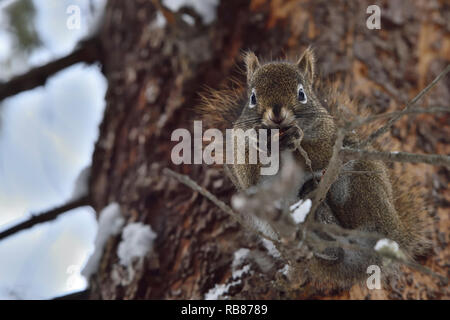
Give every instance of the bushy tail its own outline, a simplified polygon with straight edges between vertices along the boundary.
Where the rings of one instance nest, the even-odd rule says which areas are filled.
[[[425,188],[418,182],[417,177],[410,173],[411,169],[407,170],[409,166],[399,164],[395,164],[390,171],[390,177],[393,188],[394,198],[394,204],[404,229],[404,236],[400,244],[400,246],[410,258],[414,258],[423,254],[431,247],[431,241],[426,237],[431,224],[428,201],[425,195]]]

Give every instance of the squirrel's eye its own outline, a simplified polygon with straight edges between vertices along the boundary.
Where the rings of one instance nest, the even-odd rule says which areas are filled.
[[[306,104],[307,100],[307,97],[303,87],[301,84],[299,84],[298,89],[298,99],[300,103],[305,104]]]
[[[250,98],[249,108],[253,108],[256,104],[257,103],[256,96],[254,89],[253,88]]]

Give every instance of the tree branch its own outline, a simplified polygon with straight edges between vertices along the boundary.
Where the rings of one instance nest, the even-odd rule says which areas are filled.
[[[89,300],[90,296],[90,290],[89,288],[84,290],[56,297],[55,297],[50,300]]]
[[[340,153],[344,158],[349,159],[377,160],[390,161],[395,162],[418,163],[423,163],[440,166],[445,166],[450,167],[450,156],[442,155],[434,155],[418,154],[403,152],[394,152],[374,151],[344,147],[341,149]]]
[[[0,240],[10,236],[21,231],[28,229],[36,225],[56,219],[57,217],[66,212],[79,207],[86,206],[90,205],[90,200],[88,196],[83,197],[60,206],[43,213],[33,216],[29,219],[10,228],[0,232]]]
[[[393,117],[406,115],[413,114],[422,114],[447,112],[448,114],[450,111],[450,107],[433,107],[431,108],[416,108],[400,111],[389,112],[371,116],[352,122],[351,127],[350,125],[350,130],[355,129],[361,126],[377,120],[388,119]]]
[[[90,64],[95,62],[101,60],[101,47],[98,37],[94,37],[81,42],[73,52],[66,56],[58,59],[47,64],[33,69],[24,74],[15,77],[8,81],[9,82],[0,83],[0,101],[24,91],[29,90],[44,85],[49,77],[62,70],[76,63],[83,62]]]
[[[358,146],[362,149],[370,145],[380,136],[389,130],[394,123],[402,116],[402,113],[391,118],[385,125],[374,132],[364,141]],[[436,78],[405,106],[405,108],[401,111],[406,111],[418,101],[432,88],[450,71],[450,65],[448,65]]]
[[[349,238],[358,239],[356,238],[378,240],[382,238],[379,234],[371,232],[352,229],[345,229],[337,225],[313,222],[312,227],[324,232],[333,237],[333,241],[327,241],[323,239],[319,239],[320,242],[326,243],[328,247],[338,247],[347,248],[353,250],[360,250],[372,255],[377,255],[405,265],[422,273],[436,278],[442,281],[446,284],[450,281],[447,277],[435,272],[427,267],[419,264],[415,261],[406,259],[386,252],[381,252],[377,251],[373,248],[368,248],[357,244],[353,241],[343,241],[342,238],[334,237],[336,235],[340,235]]]
[[[331,186],[337,178],[341,170],[342,166],[342,161],[339,156],[339,152],[342,148],[343,142],[345,135],[346,129],[338,129],[337,137],[335,143],[333,147],[333,153],[325,172],[317,188],[314,198],[312,202],[312,206],[306,222],[305,226],[308,226],[309,222],[314,220],[314,216],[315,212],[319,206],[325,198]]]
[[[188,187],[202,195],[212,202],[223,211],[232,217],[236,221],[244,227],[264,238],[272,241],[276,241],[278,240],[269,237],[253,227],[248,223],[237,213],[229,206],[219,199],[214,195],[210,192],[204,188],[198,185],[197,183],[187,176],[182,174],[177,173],[165,167],[162,172],[166,175],[174,178]]]
[[[286,259],[284,252],[284,248],[283,244],[273,239],[258,231],[244,222],[241,218],[238,213],[234,212],[233,209],[220,200],[207,190],[199,185],[189,177],[175,172],[167,168],[162,171],[166,175],[174,178],[188,187],[204,196],[215,204],[219,208],[227,213],[245,228],[257,234],[266,239],[273,241],[276,247],[280,252],[282,257]],[[320,239],[321,242],[326,242],[328,246],[339,246],[362,250],[368,253],[385,257],[406,265],[423,273],[437,278],[448,284],[448,278],[436,273],[430,269],[415,262],[399,258],[395,256],[387,255],[376,251],[372,248],[365,248],[356,244],[346,243],[340,239],[335,237],[331,237],[336,241],[332,242]],[[306,225],[298,225],[304,236],[307,232],[310,236],[314,235],[314,231],[311,229],[318,229],[328,233],[328,235],[342,235],[347,237],[351,236],[365,238],[380,239],[380,235],[370,232],[355,230],[345,229],[337,225],[317,223],[310,220],[309,224],[310,226],[308,231]],[[296,245],[295,250],[300,250]],[[339,146],[339,141],[336,146]],[[284,245],[288,245],[286,242]]]

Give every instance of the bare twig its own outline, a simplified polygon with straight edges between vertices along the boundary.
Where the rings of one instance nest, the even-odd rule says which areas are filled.
[[[325,173],[321,179],[314,197],[309,215],[308,216],[307,222],[314,220],[314,216],[315,212],[319,206],[325,198],[331,186],[334,182],[338,176],[341,170],[342,165],[342,161],[339,156],[339,152],[342,148],[343,142],[345,135],[346,130],[342,128],[338,130],[337,137],[335,143],[333,147],[333,153]]]
[[[175,13],[167,7],[165,6],[161,0],[152,0],[153,5],[162,13],[168,24],[173,25],[176,23],[177,18],[176,13]]]
[[[408,110],[389,112],[371,116],[361,119],[355,121],[351,124],[350,129],[355,129],[363,125],[379,120],[392,118],[398,116],[408,115],[413,114],[422,114],[441,113],[450,112],[450,107],[433,107],[425,109],[423,108],[406,109]]]
[[[421,272],[448,282],[447,278],[434,272],[428,268],[411,261],[404,260],[394,256],[387,256],[374,250],[373,248],[366,248],[359,245],[343,242],[341,238],[350,236],[355,237],[376,240],[380,238],[380,235],[374,233],[357,230],[351,230],[345,229],[337,225],[317,223],[313,221],[310,223],[311,227],[308,231],[305,226],[300,225],[299,228],[303,228],[303,232],[308,234],[314,238],[313,232],[319,230],[326,232],[333,237],[336,241],[328,241],[321,239],[319,241],[327,242],[327,246],[339,246],[347,248],[347,247],[365,251],[371,254],[383,256],[404,264]],[[219,208],[228,214],[245,228],[267,240],[273,241],[275,245],[280,252],[285,252],[283,244],[275,239],[269,237],[244,221],[239,214],[207,190],[199,185],[189,177],[175,172],[167,168],[165,168],[162,173],[174,178],[188,187],[204,196],[212,202]],[[286,259],[285,255],[282,253],[282,257]],[[293,263],[294,263],[291,259],[287,259]],[[341,140],[342,138],[337,137]]]
[[[310,225],[315,219],[315,213],[317,209],[324,199],[325,199],[329,189],[338,176],[341,170],[342,166],[342,161],[339,156],[339,152],[343,145],[343,141],[347,130],[342,128],[338,130],[337,137],[335,143],[333,147],[333,153],[328,165],[325,173],[320,181],[312,201],[311,209],[301,230],[300,246],[302,246],[305,241],[307,236],[307,232]]]
[[[375,241],[385,237],[376,233],[365,231],[345,229],[337,225],[318,223],[312,223],[312,228],[324,232],[333,237],[334,241],[328,241],[321,239],[318,241],[325,243],[327,247],[340,247],[352,250],[364,251],[365,252],[372,255],[377,255],[405,265],[413,269],[441,280],[447,284],[450,280],[448,278],[435,272],[428,268],[413,261],[391,254],[384,252],[379,252],[371,248],[365,247],[354,243],[354,241],[343,241],[342,238],[365,239]]]
[[[65,204],[61,206],[40,214],[32,216],[30,219],[16,225],[10,228],[0,232],[0,240],[12,235],[16,233],[30,228],[38,224],[50,221],[55,219],[59,216],[73,209],[81,207],[90,205],[89,197],[86,196]]]
[[[434,154],[430,155],[409,153],[405,152],[394,152],[374,151],[358,149],[350,148],[345,147],[341,149],[340,153],[344,158],[349,159],[377,160],[390,161],[395,162],[418,163],[423,163],[440,166],[445,166],[450,167],[450,156],[444,155],[438,155]]]
[[[166,168],[163,169],[163,173],[169,176],[174,178],[188,187],[202,195],[212,202],[223,211],[232,217],[236,221],[244,227],[264,238],[271,241],[276,241],[278,240],[270,237],[258,230],[253,226],[248,223],[237,213],[229,206],[219,199],[214,195],[210,192],[204,188],[198,185],[197,183],[187,176],[182,174],[177,173],[170,169]]]
[[[66,56],[53,61],[43,66],[35,68],[4,83],[0,83],[0,101],[6,98],[27,90],[29,90],[44,85],[49,77],[62,70],[72,65],[80,62],[91,63],[101,60],[101,53],[99,38],[95,37],[90,39],[80,42],[79,47],[74,50],[73,52]]]
[[[378,252],[374,251],[381,256],[392,260],[396,262],[401,263],[424,274],[434,277],[442,281],[446,284],[450,283],[449,282],[449,279],[446,277],[442,275],[435,272],[429,268],[418,263],[414,261],[398,257],[397,256],[392,254]]]
[[[402,114],[399,114],[389,119],[389,120],[385,125],[374,132],[365,140],[361,144],[358,146],[362,149],[370,145],[380,136],[389,130],[394,123],[400,118]],[[409,110],[411,106],[412,106],[418,101],[432,88],[450,71],[450,65],[448,65],[436,78],[405,106],[405,107],[402,111]]]
[[[89,288],[84,290],[75,292],[60,296],[54,297],[53,296],[52,300],[89,300],[90,296],[90,290]]]
[[[352,250],[362,251],[372,255],[377,255],[405,265],[420,272],[434,277],[448,283],[449,279],[448,278],[437,273],[428,268],[413,261],[385,252],[376,251],[374,248],[358,245],[355,240],[358,239],[370,240],[375,242],[385,237],[377,233],[352,229],[346,229],[334,224],[326,224],[313,222],[310,229],[312,234],[313,230],[324,232],[333,238],[333,241],[327,241],[323,239],[319,239],[318,241],[323,242],[328,247],[340,247]],[[343,241],[343,239],[354,239],[350,241]],[[311,241],[317,241],[317,239]]]

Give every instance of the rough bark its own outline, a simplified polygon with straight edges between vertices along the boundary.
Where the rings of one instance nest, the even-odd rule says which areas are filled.
[[[165,166],[188,175],[228,204],[235,190],[220,168],[203,165],[174,166],[170,160],[171,146],[170,135],[175,128],[186,128],[192,131],[193,109],[205,85],[216,88],[224,84],[229,76],[242,77],[236,65],[243,67],[239,59],[242,50],[249,49],[270,59],[299,54],[310,44],[314,47],[322,77],[339,79],[350,95],[358,98],[373,113],[398,110],[407,100],[415,95],[448,64],[450,59],[449,8],[443,1],[382,1],[382,30],[369,30],[365,26],[369,1],[336,1],[222,0],[217,10],[217,20],[211,25],[188,25],[176,18],[163,29],[152,25],[156,11],[151,1],[133,1],[110,0],[107,5],[104,24],[100,36],[105,54],[103,68],[109,84],[105,114],[93,159],[91,182],[92,200],[97,211],[114,201],[119,203],[128,222],[139,221],[150,225],[157,235],[154,254],[135,264],[133,274],[118,264],[117,251],[120,236],[108,242],[98,273],[90,280],[91,298],[114,299],[202,299],[205,293],[217,284],[230,282],[233,253],[240,248],[249,248],[267,259],[260,241],[246,232],[215,206],[195,192],[161,173]],[[230,288],[228,295],[234,298],[264,299],[269,298],[412,298],[416,299],[449,298],[448,288],[437,280],[402,266],[400,274],[381,290],[370,291],[359,284],[344,292],[320,292],[307,286],[288,293],[273,281],[273,275],[254,269],[252,275],[245,275],[241,283]],[[448,241],[450,193],[448,187],[449,169],[415,164],[408,169],[417,173],[420,183],[426,186],[432,201],[434,221],[432,233],[433,251],[419,262],[435,271],[448,276]],[[390,131],[402,151],[410,152],[450,154],[449,114],[427,114],[399,121]],[[430,105],[447,105],[450,98],[448,77],[444,83],[438,85],[425,100]]]

